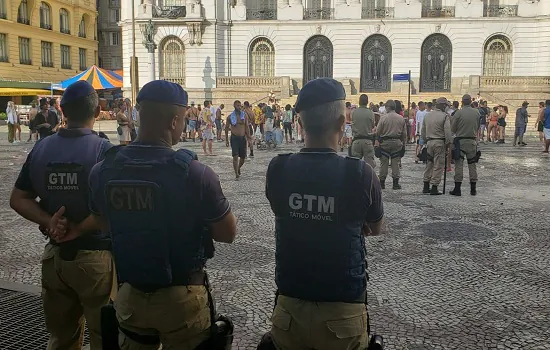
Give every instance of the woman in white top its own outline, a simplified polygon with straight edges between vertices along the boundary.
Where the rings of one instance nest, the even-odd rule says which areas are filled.
[[[8,126],[8,139],[9,143],[17,143],[21,142],[21,131],[20,124],[19,115],[16,110],[15,105],[13,101],[9,101],[6,109]]]

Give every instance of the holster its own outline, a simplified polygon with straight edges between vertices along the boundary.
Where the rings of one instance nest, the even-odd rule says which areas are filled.
[[[417,156],[418,156],[419,160],[423,162],[428,161],[428,156],[427,147],[423,147]]]
[[[375,147],[374,151],[376,159],[377,158],[381,158],[382,154],[382,150],[381,147]]]

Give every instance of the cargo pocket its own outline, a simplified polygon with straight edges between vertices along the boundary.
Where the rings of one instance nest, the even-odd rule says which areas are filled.
[[[360,315],[358,316],[341,320],[327,321],[326,324],[328,328],[338,339],[342,339],[360,336],[361,335],[366,332],[366,315]]]
[[[273,326],[283,331],[289,331],[291,326],[292,316],[287,311],[280,307],[276,307],[272,316],[271,319]]]

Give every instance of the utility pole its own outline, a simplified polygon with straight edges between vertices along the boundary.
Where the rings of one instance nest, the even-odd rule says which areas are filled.
[[[135,25],[135,0],[131,0],[131,4],[132,6],[131,10],[132,20],[132,54],[130,66],[130,79],[131,85],[132,105],[135,105],[139,86],[138,67],[138,61],[136,55]]]

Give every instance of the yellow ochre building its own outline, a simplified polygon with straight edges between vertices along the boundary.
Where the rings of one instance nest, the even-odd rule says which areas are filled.
[[[73,76],[97,63],[98,42],[96,36],[96,22],[97,12],[95,0],[0,0],[0,107],[5,106],[6,100],[13,100],[17,104],[26,103],[36,95],[49,94],[51,85]]]

